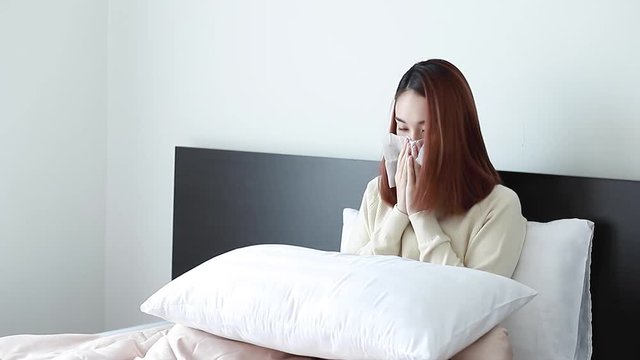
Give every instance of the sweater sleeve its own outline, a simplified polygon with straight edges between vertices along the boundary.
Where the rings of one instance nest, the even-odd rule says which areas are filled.
[[[444,233],[435,216],[430,211],[422,211],[412,214],[409,218],[415,233],[418,242],[419,258],[420,261],[445,265],[464,266],[463,262],[456,254],[453,250],[450,237]]]
[[[489,211],[482,228],[470,239],[466,254],[465,264],[469,267],[483,270],[508,277],[512,276],[521,254],[526,232],[526,219],[522,216],[520,202],[515,192],[510,191],[510,196],[507,201]]]
[[[481,227],[469,240],[464,259],[460,259],[453,250],[450,238],[443,231],[434,215],[428,212],[421,212],[411,215],[410,220],[416,234],[421,261],[448,265],[461,266],[482,270],[508,277],[512,276],[519,258],[524,241],[526,226],[526,221],[522,215],[519,199],[515,193],[510,192],[499,203],[491,204],[492,208],[488,210]]]
[[[376,222],[377,213],[382,201],[379,194],[377,185],[373,182],[369,184],[366,190],[359,210],[357,221],[349,236],[349,242],[352,244],[347,251],[362,255],[400,255],[401,243],[401,238],[404,231],[409,223],[409,219],[407,215],[399,211],[395,206]]]

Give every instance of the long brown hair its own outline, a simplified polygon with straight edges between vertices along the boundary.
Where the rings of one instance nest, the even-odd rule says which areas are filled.
[[[399,82],[395,95],[395,100],[406,91],[414,91],[426,98],[428,103],[429,129],[424,138],[425,153],[420,172],[416,174],[417,178],[416,204],[419,209],[434,210],[442,216],[464,213],[475,204],[485,198],[501,180],[490,160],[483,140],[474,99],[468,83],[459,69],[449,62],[439,59],[431,59],[414,64],[404,75]],[[383,159],[380,168],[381,173],[379,189],[382,199],[390,205],[397,204],[396,189],[390,188]],[[395,101],[394,103],[389,132],[396,133]]]

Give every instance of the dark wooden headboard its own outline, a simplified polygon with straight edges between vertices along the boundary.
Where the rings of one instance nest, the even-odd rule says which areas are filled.
[[[366,183],[378,174],[378,161],[368,161],[181,147],[176,147],[175,168],[172,279],[214,256],[239,247],[263,243],[283,243],[327,250],[339,250],[343,207],[358,208]],[[580,218],[592,220],[595,224],[593,249],[591,287],[593,304],[594,360],[605,360],[634,354],[640,323],[640,182],[592,178],[510,172],[501,172],[504,183],[518,193],[526,219],[541,222],[564,218]]]

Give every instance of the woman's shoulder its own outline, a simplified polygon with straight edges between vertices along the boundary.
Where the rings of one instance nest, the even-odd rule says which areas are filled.
[[[378,176],[368,181],[364,194],[365,199],[367,199],[367,203],[369,206],[380,203],[381,196],[379,191],[380,177]]]
[[[490,194],[481,202],[485,203],[488,206],[492,208],[501,207],[512,208],[516,208],[520,211],[521,206],[519,197],[515,191],[506,186],[501,184],[496,184]]]
[[[367,184],[366,188],[366,192],[374,192],[372,191],[378,192],[380,180],[380,177],[378,176],[369,181]]]

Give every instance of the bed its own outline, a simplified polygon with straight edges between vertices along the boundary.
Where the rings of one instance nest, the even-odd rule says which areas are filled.
[[[366,183],[378,174],[379,162],[373,161],[286,155],[183,147],[177,147],[175,155],[174,230],[172,273],[173,279],[211,257],[238,247],[259,243],[289,243],[293,239],[304,240],[294,244],[328,250],[339,250],[343,208],[358,208]],[[591,219],[595,224],[591,269],[591,287],[593,323],[593,359],[598,360],[634,355],[637,327],[640,322],[640,255],[640,183],[635,181],[512,172],[502,171],[501,175],[505,185],[516,191],[521,200],[524,216],[529,220],[544,222],[565,218]],[[242,226],[246,217],[251,219],[252,226]],[[243,194],[245,201],[237,201],[237,194]]]
[[[366,183],[377,175],[379,162],[371,161],[183,147],[175,147],[175,166],[172,271],[172,283],[193,271],[212,258],[253,245],[280,244],[331,252],[339,252],[344,232],[347,209],[358,209]],[[501,176],[505,185],[516,191],[520,198],[524,215],[529,221],[544,223],[560,219],[585,219],[594,223],[594,232],[589,240],[589,256],[583,294],[589,294],[588,304],[591,308],[584,310],[584,297],[579,307],[582,313],[588,310],[588,333],[581,333],[576,349],[588,341],[589,353],[575,351],[575,359],[602,359],[634,357],[636,325],[640,319],[640,283],[636,278],[640,271],[640,228],[636,220],[640,207],[640,182],[502,171]],[[166,322],[102,334],[34,336],[0,339],[0,359],[31,359],[29,352],[65,354],[75,348],[83,350],[68,358],[107,359],[117,355],[123,358],[198,358],[192,350],[209,351],[202,356],[212,356],[214,348],[234,352],[239,343],[176,323]],[[260,346],[243,347],[250,358],[291,359],[306,359]],[[538,356],[534,353],[515,358],[565,359],[559,356]],[[540,347],[535,337],[524,340]],[[132,349],[125,356],[122,349],[128,346]],[[115,350],[111,357],[103,355]]]

